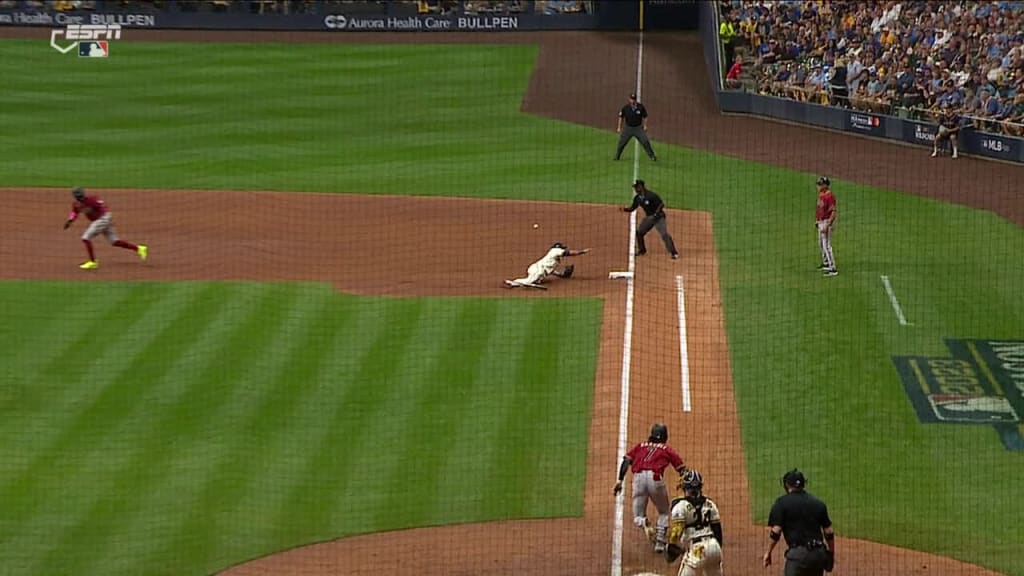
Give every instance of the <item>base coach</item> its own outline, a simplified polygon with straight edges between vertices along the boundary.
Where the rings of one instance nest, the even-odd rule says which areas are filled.
[[[781,537],[785,537],[786,545],[784,576],[823,576],[823,572],[831,572],[834,565],[834,533],[825,503],[805,491],[806,479],[799,470],[793,469],[783,476],[782,483],[787,493],[778,498],[772,506],[769,516],[769,546],[763,558],[764,567],[772,564],[772,554]]]

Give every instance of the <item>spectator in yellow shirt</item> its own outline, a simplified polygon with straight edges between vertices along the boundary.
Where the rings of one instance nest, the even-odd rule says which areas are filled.
[[[736,35],[735,28],[731,21],[732,15],[731,10],[722,15],[722,19],[719,30],[719,38],[722,43],[725,55],[725,64],[724,68],[727,70],[731,67],[734,57],[734,39]]]

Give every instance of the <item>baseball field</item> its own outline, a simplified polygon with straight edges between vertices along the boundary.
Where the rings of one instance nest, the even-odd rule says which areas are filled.
[[[0,573],[97,575],[274,574],[674,574],[629,522],[619,523],[611,490],[622,445],[644,440],[652,422],[668,423],[671,443],[705,477],[706,491],[722,508],[728,574],[762,574],[763,528],[783,472],[797,466],[828,505],[838,534],[837,574],[1024,575],[1024,427],[1024,203],[1018,167],[971,159],[928,158],[929,151],[716,113],[696,36],[647,34],[638,59],[638,35],[622,33],[273,35],[256,33],[126,32],[103,61],[62,55],[47,46],[48,30],[0,30],[0,194],[6,226],[0,241],[0,365]],[[82,223],[63,231],[74,185],[106,199],[122,238],[150,246],[146,262],[97,240],[98,270],[83,271]],[[648,256],[630,258],[630,184],[638,176],[665,198],[681,260],[670,261],[656,234],[648,235]],[[573,259],[577,274],[542,291],[503,288],[556,241],[594,252]],[[840,275],[822,278],[813,223],[816,177],[829,175],[840,206],[835,246]],[[632,150],[614,163],[615,114],[635,90],[647,105],[657,164]],[[610,280],[608,272],[629,270],[633,280]]]

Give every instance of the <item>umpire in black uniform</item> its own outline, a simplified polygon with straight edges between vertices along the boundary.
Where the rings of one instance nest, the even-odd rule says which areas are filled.
[[[630,94],[628,103],[619,111],[616,132],[620,135],[614,160],[619,160],[624,149],[630,139],[635,137],[645,149],[646,153],[655,162],[657,159],[646,134],[648,113],[644,105],[637,100],[636,94]]]
[[[787,493],[776,500],[769,513],[769,546],[763,558],[764,567],[772,564],[772,553],[780,538],[784,536],[787,545],[784,576],[823,576],[823,572],[831,572],[834,564],[834,533],[825,503],[805,491],[806,480],[802,472],[794,468],[783,476],[782,483]]]
[[[632,204],[621,209],[626,212],[632,212],[642,206],[646,215],[639,225],[636,232],[637,248],[636,255],[643,255],[647,253],[644,237],[653,227],[657,229],[668,251],[673,259],[679,259],[679,254],[669,233],[665,222],[666,216],[664,210],[665,206],[663,200],[654,192],[647,189],[643,180],[636,180],[633,186],[635,194]]]

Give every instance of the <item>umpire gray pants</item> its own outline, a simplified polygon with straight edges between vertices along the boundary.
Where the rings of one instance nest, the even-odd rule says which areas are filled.
[[[823,546],[812,548],[801,546],[788,549],[785,554],[786,561],[784,571],[784,576],[823,576],[828,562],[828,554],[827,549]]]
[[[653,228],[657,230],[663,241],[668,252],[673,255],[678,254],[672,236],[669,234],[666,223],[666,218],[664,214],[659,214],[652,216],[646,216],[639,224],[636,232],[637,248],[637,252],[642,254],[647,252],[644,236]]]
[[[625,147],[631,138],[636,138],[644,148],[647,154],[651,159],[655,159],[655,154],[652,148],[649,140],[642,126],[637,126],[633,127],[628,125],[623,127],[619,139],[615,156],[616,161],[620,158]]]

